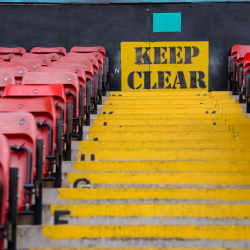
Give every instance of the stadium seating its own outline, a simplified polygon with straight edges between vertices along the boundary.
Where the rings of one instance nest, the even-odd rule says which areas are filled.
[[[4,47],[0,47],[0,56],[3,55],[9,54],[13,54],[17,57],[22,57],[26,52],[26,50],[22,47],[16,47],[12,48]]]
[[[26,111],[31,113],[34,117],[36,121],[38,129],[38,139],[43,140],[44,144],[44,153],[43,157],[44,167],[43,175],[45,176],[44,180],[55,180],[53,173],[53,165],[57,164],[56,165],[56,176],[55,187],[61,187],[61,175],[62,153],[62,119],[56,119],[56,109],[53,97],[27,98],[6,98],[9,96],[5,96],[5,98],[1,98],[0,103],[0,112],[5,112]]]
[[[66,161],[71,159],[71,103],[67,103],[66,98],[64,86],[61,84],[54,84],[52,85],[11,85],[13,86],[8,85],[4,90],[3,97],[16,97],[14,98],[23,97],[44,97],[49,96],[53,97],[55,105],[57,109],[57,118],[63,120],[64,127],[63,132],[64,137],[64,141],[66,145],[66,149],[64,149]]]
[[[15,80],[16,85],[17,84],[21,84],[23,76],[28,73],[28,69],[27,71],[26,67],[22,66],[18,66],[16,67],[12,67],[6,68],[0,67],[0,73],[7,73],[13,76]]]
[[[108,80],[109,64],[109,60],[107,56],[106,58],[106,53],[105,48],[100,46],[90,47],[84,47],[76,46],[72,48],[70,52],[79,53],[87,53],[94,54],[99,60],[99,57],[102,58],[103,62],[103,67],[102,67],[104,79],[104,83],[107,90],[109,89],[108,84]]]
[[[37,135],[38,133],[35,119],[32,114],[25,112],[5,113],[0,113],[0,133],[6,136],[8,141],[8,144],[11,150],[10,159],[10,165],[18,168],[18,192],[19,196],[18,203],[18,212],[21,214],[34,214],[34,224],[41,224],[42,201],[41,192],[42,171],[43,165],[42,157],[43,151],[43,144],[41,140],[37,140]],[[34,213],[32,207],[32,201],[33,189],[36,189],[36,197]]]
[[[51,61],[48,56],[43,56],[45,57],[30,58],[20,57],[16,57],[10,60],[10,62],[15,63],[37,63],[41,65],[42,66],[49,66],[51,62]]]
[[[102,89],[101,82],[99,82],[99,79],[97,71],[96,73],[95,71],[92,63],[88,61],[87,60],[69,57],[63,57],[65,58],[60,58],[58,62],[56,62],[53,63],[54,66],[55,64],[56,66],[59,61],[61,63],[69,63],[75,65],[75,64],[79,65],[80,64],[83,68],[85,70],[86,80],[90,82],[91,96],[93,96],[96,91],[95,90],[96,87],[94,86],[97,86],[98,99],[97,103],[102,104]]]
[[[77,76],[78,77],[79,87],[79,102],[80,100],[82,102],[83,108],[79,106],[79,110],[81,108],[84,112],[83,117],[87,116],[89,121],[90,115],[90,88],[89,83],[86,83],[86,79],[84,70],[82,70],[81,66],[80,68],[78,67],[71,66],[69,67],[44,67],[37,70],[37,72],[54,73],[61,73],[65,74],[65,72],[68,72],[73,74]],[[65,64],[62,64],[62,66],[65,66]],[[81,100],[80,99],[81,98],[83,98],[83,101]],[[80,95],[83,96],[83,97],[80,97]],[[82,73],[81,75],[78,73]],[[88,103],[87,105],[85,104]],[[87,85],[87,89],[86,87]]]
[[[59,60],[59,55],[56,53],[39,54],[37,54],[31,53],[27,53],[23,55],[23,58],[43,58],[44,56],[48,57],[51,61],[55,61]]]
[[[10,228],[12,232],[10,236],[11,241],[8,236],[8,250],[16,249],[16,242],[15,244],[17,217],[17,190],[18,168],[10,168],[10,150],[7,139],[4,135],[0,134],[0,153],[1,151],[0,160],[0,250],[4,250],[4,241],[2,237],[7,237],[7,233]],[[6,214],[8,211],[8,219]]]
[[[12,75],[8,73],[1,73],[1,67],[0,70],[0,97],[1,97],[6,86],[10,84],[15,84],[15,80],[13,76],[14,75]]]
[[[67,53],[66,49],[63,47],[56,47],[50,48],[38,47],[34,47],[31,51],[31,53],[38,54],[42,54],[55,53],[59,55],[59,57],[64,57]]]
[[[67,101],[71,103],[73,108],[72,117],[73,124],[72,129],[73,134],[71,135],[74,137],[82,138],[82,127],[84,115],[83,98],[84,94],[83,90],[79,91],[79,81],[77,75],[73,73],[68,72],[60,73],[49,73],[33,72],[27,74],[23,79],[22,84],[26,85],[29,84],[33,85],[56,84],[60,83],[64,85],[65,91],[67,97]],[[86,117],[86,124],[89,125],[90,123],[90,117],[88,114]]]
[[[0,68],[18,67],[24,67],[26,68],[28,72],[35,72],[37,68],[41,67],[42,66],[38,63],[34,62],[28,62],[16,63],[3,61],[1,62],[0,60]]]
[[[232,90],[234,95],[235,95],[237,90],[236,88],[237,87],[233,88],[233,83],[235,86],[236,79],[236,71],[237,69],[236,64],[236,60],[237,54],[239,50],[244,48],[249,49],[250,47],[250,46],[242,45],[234,45],[231,50],[231,54],[232,55],[228,56],[228,62],[227,66],[228,70],[228,85],[227,90],[230,91]]]

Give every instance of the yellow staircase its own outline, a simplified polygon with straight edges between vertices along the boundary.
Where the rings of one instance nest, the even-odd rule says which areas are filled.
[[[60,220],[68,220],[68,225],[45,225],[25,234],[32,237],[32,233],[38,232],[37,241],[33,243],[26,243],[26,248],[86,248],[131,249],[193,249],[250,248],[250,123],[239,104],[226,92],[139,92],[111,92],[107,101],[87,136],[88,140],[79,143],[80,148],[77,155],[79,160],[74,162],[72,170],[64,174],[64,182],[69,188],[45,191],[44,198],[48,207],[47,215],[52,223],[54,211],[70,211],[70,214]],[[77,188],[73,188],[74,183],[80,179]],[[25,245],[19,237],[20,246]]]

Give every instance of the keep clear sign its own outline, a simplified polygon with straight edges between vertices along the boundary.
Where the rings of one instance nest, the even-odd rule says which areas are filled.
[[[121,58],[122,80],[122,91],[149,91],[147,90],[162,91],[201,90],[208,91],[209,77],[208,71],[209,57],[209,44],[206,40],[205,42],[121,42]]]

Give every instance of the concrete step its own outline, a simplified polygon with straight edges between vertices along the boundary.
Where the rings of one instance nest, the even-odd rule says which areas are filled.
[[[180,108],[158,108],[158,109],[150,107],[151,108],[144,108],[138,109],[140,108],[128,109],[111,109],[113,108],[102,109],[102,114],[122,115],[126,114],[139,115],[148,114],[146,115],[155,114],[204,114],[209,114],[220,113],[224,114],[231,113],[242,113],[242,109],[240,108],[221,108],[223,109],[215,108],[184,108],[186,107]]]
[[[250,190],[249,188],[226,188],[223,187],[219,188],[152,188],[80,188],[60,188],[62,189],[47,188],[43,189],[43,205],[54,204],[86,203],[90,204],[94,203],[99,204],[105,203],[109,204],[114,203],[191,203],[189,204],[198,203],[238,204],[239,203],[250,204],[249,194]]]
[[[88,140],[95,141],[159,141],[163,140],[174,141],[188,141],[186,140],[195,141],[219,141],[250,140],[250,132],[238,132],[237,133],[231,132],[150,132],[152,133],[144,132],[113,132],[115,133],[109,132],[104,133],[100,132],[92,132],[88,134]]]
[[[166,187],[211,187],[224,187],[222,186],[231,187],[250,187],[250,174],[244,173],[222,173],[224,172],[208,173],[204,172],[200,173],[195,172],[187,173],[150,172],[91,172],[69,172],[63,174],[62,187],[73,187],[73,184],[78,180],[87,179],[91,184],[93,188],[101,186],[106,187],[139,187],[143,186],[152,187]],[[84,182],[80,181],[78,186],[85,185],[85,180]]]
[[[172,225],[168,226],[154,225],[143,225],[139,226],[127,225],[122,226],[118,225],[113,226],[107,225],[85,226],[67,225],[47,226],[33,226],[31,231],[29,226],[20,226],[18,229],[17,243],[18,249],[41,248],[88,248],[88,246],[102,248],[122,248],[126,247],[132,249],[131,246],[136,248],[155,247],[160,248],[163,246],[167,248],[176,248],[191,247],[195,249],[207,247],[238,248],[250,248],[249,234],[250,226],[235,226],[201,225],[197,226],[191,225]]]
[[[231,173],[250,173],[250,161],[217,161],[213,161],[211,159],[204,161],[162,161],[164,160],[156,161],[77,161],[73,162],[68,161],[64,161],[62,165],[63,171],[65,173],[74,171],[95,172],[128,172],[126,171],[133,172],[168,172],[172,173],[177,172],[182,173],[180,172],[193,173],[191,172],[218,173],[224,172]]]
[[[126,125],[135,126],[148,126],[153,125],[157,126],[163,125],[167,126],[168,125],[197,125],[195,126],[202,125],[225,125],[227,121],[223,118],[217,118],[197,119],[184,119],[181,118],[177,119],[128,119],[121,119],[117,120],[115,119],[106,121],[97,119],[94,121],[94,125],[97,126],[122,126]],[[248,121],[250,125],[250,120],[244,119],[240,119],[240,121],[238,122],[242,121],[242,124],[247,124]],[[239,119],[233,119],[238,121]]]
[[[212,113],[196,114],[183,114],[178,114],[180,113],[172,114],[150,114],[150,116],[147,114],[118,114],[120,115],[111,114],[105,113],[107,114],[102,114],[96,115],[96,117],[91,118],[93,119],[108,120],[119,120],[124,119],[128,120],[131,119],[135,120],[142,119],[189,119],[213,119],[217,118],[234,119],[243,119],[247,117],[247,115],[243,113],[226,114],[216,113],[210,114]]]
[[[43,205],[43,225],[54,225],[54,215],[55,211],[69,211],[71,215],[63,216],[63,219],[66,219],[70,225],[139,225],[186,225],[190,224],[201,225],[250,225],[250,204],[178,204],[115,204],[61,204]]]

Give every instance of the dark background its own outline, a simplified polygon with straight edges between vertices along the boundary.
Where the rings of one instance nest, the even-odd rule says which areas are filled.
[[[20,46],[25,48],[29,52],[34,46],[44,47],[63,46],[69,51],[72,46],[104,46],[110,61],[110,90],[121,90],[121,83],[120,42],[127,41],[209,41],[209,85],[211,91],[218,90],[226,90],[227,82],[227,57],[230,53],[231,47],[235,44],[250,44],[250,34],[249,30],[250,18],[250,3],[203,3],[189,4],[184,3],[180,4],[125,4],[89,5],[0,5],[0,46],[4,47],[13,46]],[[152,22],[153,13],[164,13],[167,12],[181,12],[182,16],[182,32],[158,33],[153,33]],[[114,70],[119,68],[119,73]]]

